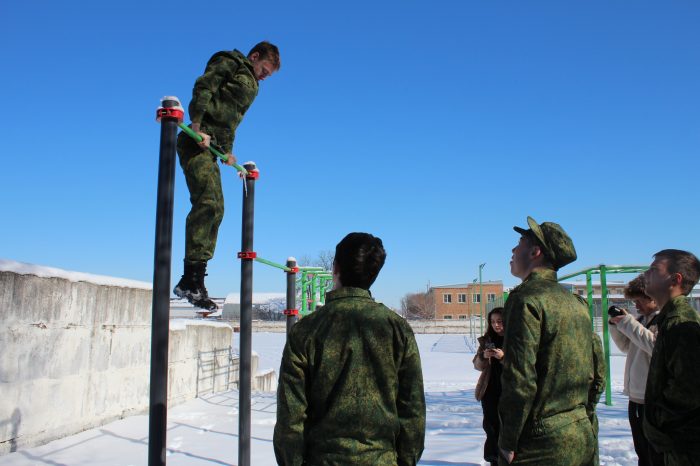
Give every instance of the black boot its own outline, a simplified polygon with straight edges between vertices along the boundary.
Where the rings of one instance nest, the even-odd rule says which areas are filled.
[[[216,311],[219,307],[208,297],[208,293],[204,284],[204,278],[206,275],[207,262],[191,262],[185,261],[184,266],[184,272],[181,279],[175,287],[173,293],[177,296],[185,299],[196,307],[210,311]]]

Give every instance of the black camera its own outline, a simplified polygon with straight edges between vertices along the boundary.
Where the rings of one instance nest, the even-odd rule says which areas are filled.
[[[486,344],[485,342],[485,349],[495,349],[496,347],[495,343],[491,342],[487,342]]]
[[[608,312],[609,317],[613,318],[614,317],[620,316],[625,314],[625,313],[622,309],[614,305],[609,307]]]

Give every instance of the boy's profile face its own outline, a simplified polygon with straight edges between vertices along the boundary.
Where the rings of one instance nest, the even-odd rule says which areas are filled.
[[[258,81],[262,81],[273,74],[276,70],[275,65],[267,58],[261,58],[258,52],[254,52],[249,58],[253,66],[253,72],[255,77]]]
[[[645,273],[645,294],[658,301],[660,300],[665,301],[667,296],[671,293],[669,292],[670,280],[670,275],[668,272],[668,259],[662,258],[657,258],[652,263],[649,268]]]

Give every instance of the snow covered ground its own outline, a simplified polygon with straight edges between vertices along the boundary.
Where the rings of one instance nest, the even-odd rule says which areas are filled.
[[[472,367],[473,344],[465,335],[417,335],[423,365],[427,407],[426,447],[419,465],[483,466],[482,447],[485,436],[481,427],[481,406],[474,398],[474,388],[479,374]],[[168,466],[217,465],[232,466],[237,464],[238,403],[236,390],[193,400],[170,409],[168,420]],[[40,465],[63,466],[97,465],[112,466],[141,466],[147,464],[148,416],[134,416],[38,447],[24,450],[0,457],[0,466]],[[611,363],[613,406],[599,405],[601,465],[636,465],[636,460],[627,418],[627,398],[621,394],[625,359],[611,346],[613,354]],[[272,442],[276,408],[275,393],[255,393],[252,403],[251,465],[266,466],[275,464]],[[285,334],[253,333],[253,349],[260,357],[260,369],[272,368],[278,370]]]

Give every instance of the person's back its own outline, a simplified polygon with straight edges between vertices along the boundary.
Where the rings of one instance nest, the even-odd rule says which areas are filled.
[[[385,306],[374,301],[368,289],[374,279],[362,286],[344,286],[342,267],[334,264],[336,288],[326,294],[326,304],[294,325],[289,334],[281,363],[277,415],[274,437],[275,454],[279,464],[288,465],[412,465],[417,464],[423,449],[425,424],[425,406],[420,358],[414,335],[407,322]],[[360,241],[377,241],[382,253],[381,241],[368,235],[354,238]],[[345,261],[336,248],[336,263]],[[380,264],[375,268],[377,274],[383,263],[383,255]]]
[[[419,356],[412,331],[405,320],[384,306],[373,301],[367,290],[346,287],[329,292],[326,297],[326,305],[296,324],[290,333],[288,349],[285,353],[292,365],[308,363],[309,368],[305,383],[308,407],[306,411],[305,458],[308,464],[362,464],[397,465],[397,455],[394,449],[395,440],[401,433],[397,407],[400,387],[408,383],[409,397],[415,400],[422,400],[423,390]],[[423,436],[418,428],[407,433],[415,443],[416,452],[422,450]],[[283,417],[277,421],[284,423],[289,421]]]

